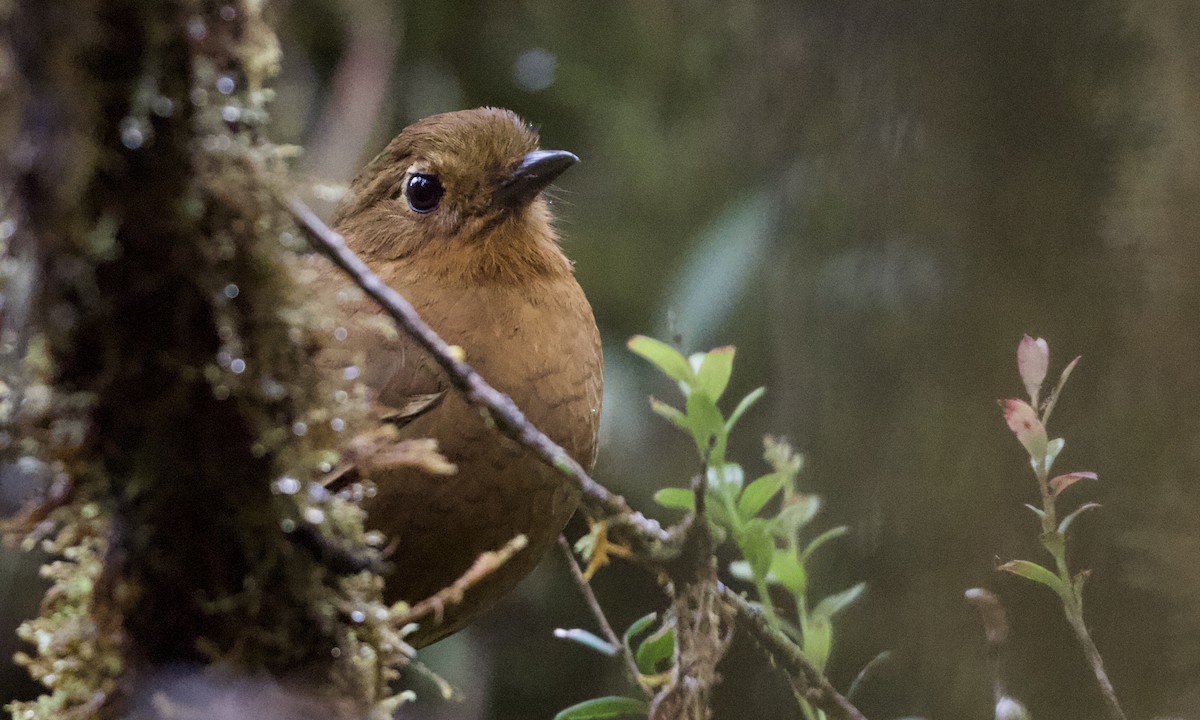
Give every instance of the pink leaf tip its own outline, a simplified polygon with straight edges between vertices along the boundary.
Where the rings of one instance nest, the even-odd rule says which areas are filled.
[[[1049,364],[1049,354],[1048,343],[1042,338],[1034,338],[1026,334],[1020,341],[1017,352],[1018,370],[1032,403],[1037,405],[1039,393],[1047,373]]]
[[[1047,433],[1036,412],[1030,404],[1022,400],[1014,399],[1003,400],[1004,417],[1008,426],[1033,459],[1039,462],[1043,460],[1046,454],[1048,439]]]
[[[1073,472],[1057,476],[1049,480],[1049,484],[1053,494],[1057,495],[1062,492],[1065,488],[1080,480],[1086,479],[1093,480],[1098,480],[1097,474],[1093,472]]]

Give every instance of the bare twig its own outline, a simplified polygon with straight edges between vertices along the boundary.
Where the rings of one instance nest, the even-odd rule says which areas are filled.
[[[441,623],[442,614],[446,605],[460,602],[465,592],[484,578],[493,573],[519,551],[527,546],[528,541],[525,535],[517,535],[498,550],[481,553],[467,571],[450,585],[416,604],[407,613],[396,619],[396,626],[401,627],[433,614],[435,623]]]
[[[827,717],[838,720],[866,720],[865,716],[845,697],[838,693],[825,676],[807,659],[796,645],[780,631],[770,625],[761,611],[754,607],[745,599],[722,585],[719,590],[722,600],[733,609],[739,622],[786,673],[798,692],[813,705],[826,713]]]
[[[586,603],[600,627],[604,637],[620,654],[624,661],[626,673],[631,681],[640,687],[648,697],[652,695],[652,691],[644,682],[635,660],[628,647],[616,634],[577,562],[569,542],[564,535],[559,535],[559,546],[566,560],[573,578],[580,589]]]
[[[408,301],[385,283],[347,246],[343,237],[329,227],[297,197],[285,202],[298,225],[315,248],[342,270],[408,334],[422,346],[445,372],[450,382],[471,403],[486,408],[503,434],[533,451],[539,458],[574,482],[581,492],[584,510],[592,517],[609,519],[610,527],[626,530],[624,539],[637,546],[640,555],[650,560],[660,561],[670,559],[678,553],[678,539],[654,520],[634,511],[622,497],[611,492],[593,480],[569,454],[534,426],[508,396],[496,390],[466,363],[454,357],[446,342],[421,319]]]

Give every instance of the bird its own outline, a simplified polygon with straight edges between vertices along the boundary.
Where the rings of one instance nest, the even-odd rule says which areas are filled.
[[[381,279],[406,298],[425,321],[494,387],[510,396],[530,421],[590,471],[596,461],[603,386],[603,356],[594,313],[561,246],[544,189],[579,159],[570,152],[540,149],[537,130],[510,110],[488,107],[432,115],[407,126],[356,176],[330,224]],[[337,329],[318,360],[326,369],[351,373],[365,387],[381,421],[398,428],[397,439],[432,438],[457,472],[437,476],[404,464],[372,466],[368,471],[375,490],[363,500],[367,527],[385,534],[393,549],[383,592],[384,601],[416,603],[453,584],[483,552],[495,551],[522,533],[528,544],[429,622],[424,622],[405,640],[418,649],[460,630],[493,605],[533,569],[564,528],[580,499],[575,487],[526,448],[503,436],[483,413],[452,390],[447,377],[424,349],[383,321],[380,309],[364,296],[341,292],[332,307]],[[330,286],[338,284],[332,267],[314,282]]]

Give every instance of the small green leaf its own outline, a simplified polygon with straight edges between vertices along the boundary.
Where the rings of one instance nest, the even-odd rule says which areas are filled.
[[[765,579],[769,571],[773,558],[775,548],[773,539],[769,532],[767,523],[760,519],[753,519],[744,526],[741,533],[736,539],[742,554],[749,563],[755,579]]]
[[[672,346],[656,339],[639,335],[630,339],[627,344],[628,348],[633,352],[649,361],[672,379],[694,385],[696,378],[691,366],[682,354]]]
[[[652,675],[660,672],[659,665],[663,661],[672,659],[675,647],[675,628],[671,624],[666,624],[650,635],[639,645],[635,655],[635,662],[640,672],[645,675]]]
[[[648,706],[645,700],[620,696],[607,696],[587,700],[567,708],[555,715],[553,720],[599,720],[610,718],[637,716],[645,716],[648,711]]]
[[[1053,590],[1061,596],[1066,597],[1068,589],[1059,577],[1044,567],[1034,562],[1023,560],[1013,560],[1000,565],[997,569],[1015,574],[1045,585]]]
[[[732,498],[737,496],[742,489],[744,482],[744,472],[740,465],[733,463],[726,463],[719,466],[710,466],[706,472],[706,478],[709,489],[722,495],[727,495]]]
[[[813,616],[823,616],[831,618],[859,600],[866,590],[866,583],[858,583],[850,588],[826,597],[819,602],[812,612]]]
[[[701,458],[717,466],[723,462],[725,441],[724,420],[713,401],[705,392],[693,392],[686,399],[686,424],[693,437]]]
[[[652,411],[671,422],[678,427],[688,432],[689,430],[686,417],[682,411],[656,398],[650,397],[650,403]]]
[[[695,389],[705,392],[715,402],[719,400],[726,388],[731,376],[735,350],[734,346],[724,346],[712,350],[705,354],[696,373]]]
[[[657,613],[652,612],[634,621],[627,629],[624,634],[622,639],[625,645],[629,647],[632,638],[645,631],[657,618]]]
[[[832,644],[832,624],[828,615],[811,615],[803,625],[803,651],[812,664],[819,670],[823,671],[830,655]]]
[[[1048,474],[1057,456],[1061,451],[1065,445],[1065,439],[1061,438],[1057,438],[1049,441],[1047,445],[1045,461],[1044,460],[1045,472]]]
[[[747,486],[738,499],[738,509],[742,516],[747,519],[755,516],[782,488],[788,478],[780,473],[770,473],[756,479]]]
[[[735,408],[726,422],[725,429],[727,434],[730,433],[735,425],[746,411],[758,401],[765,394],[765,387],[759,387],[746,395]]]
[[[804,564],[808,559],[816,550],[829,541],[847,534],[849,531],[849,526],[837,526],[822,533],[809,542],[800,555],[799,561]]]
[[[776,549],[772,558],[768,580],[776,582],[786,588],[794,597],[801,598],[805,596],[807,584],[807,575],[806,570],[793,552],[787,549]]]
[[[1067,530],[1074,520],[1082,513],[1088,510],[1101,507],[1100,503],[1089,502],[1081,506],[1063,518],[1058,527],[1058,532],[1065,536]]]
[[[1045,518],[1045,512],[1041,509],[1034,506],[1030,504],[1026,503],[1024,506],[1026,507],[1034,513],[1040,518]]]
[[[694,510],[695,506],[695,493],[688,488],[662,488],[654,494],[654,498],[655,502],[664,507],[688,510]]]
[[[554,633],[555,637],[577,643],[608,656],[613,656],[618,652],[618,648],[587,630],[575,628],[576,629],[556,629]]]
[[[819,511],[822,503],[820,497],[816,495],[794,495],[781,510],[776,519],[777,526],[782,536],[789,537],[797,533],[809,523]]]

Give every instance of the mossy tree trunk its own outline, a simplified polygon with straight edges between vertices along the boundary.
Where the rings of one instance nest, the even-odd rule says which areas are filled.
[[[26,370],[15,424],[20,452],[35,454],[59,476],[56,549],[66,553],[41,617],[25,629],[41,653],[26,663],[53,692],[35,703],[15,707],[18,717],[54,716],[65,711],[105,717],[136,710],[148,689],[161,690],[162,668],[202,673],[214,664],[299,689],[282,695],[319,714],[361,714],[386,696],[384,680],[399,651],[378,607],[378,580],[367,570],[373,552],[363,544],[360,513],[311,484],[336,441],[328,421],[334,413],[352,419],[360,407],[315,374],[310,358],[320,323],[301,303],[289,268],[296,241],[273,195],[283,182],[278,152],[256,132],[266,117],[263,81],[277,63],[277,49],[258,0],[21,0],[0,4],[6,43],[0,51],[0,139],[8,144],[0,182],[0,212],[10,220],[10,279],[33,276],[29,314],[5,310],[5,329]],[[331,548],[342,558],[340,573],[327,569]]]

